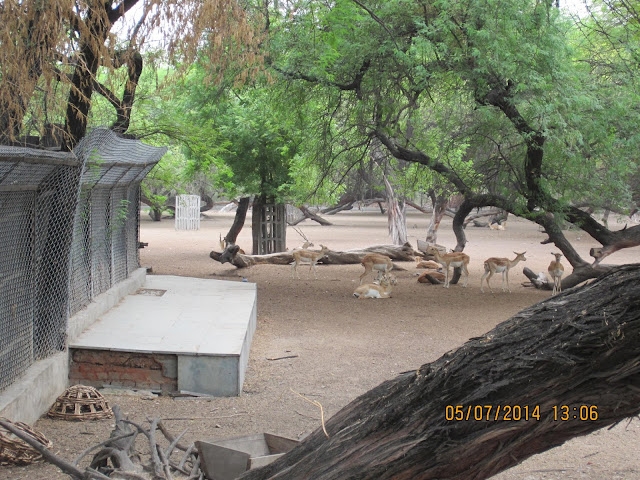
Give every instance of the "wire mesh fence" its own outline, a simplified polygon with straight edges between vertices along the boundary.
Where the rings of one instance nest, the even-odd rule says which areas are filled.
[[[76,195],[81,165],[73,154],[44,152],[18,147],[0,147],[0,389],[4,388],[29,367],[32,362],[64,347],[67,315],[64,291],[68,280],[68,262]]]
[[[122,139],[105,128],[94,131],[81,142],[73,153],[54,152],[18,147],[0,147],[0,392],[12,383],[35,361],[65,348],[68,317],[87,305],[98,295],[125,278],[138,267],[139,185],[146,174],[160,160],[166,149],[149,146],[137,141]]]
[[[139,267],[138,243],[139,209],[139,184],[165,153],[166,148],[158,148],[135,141],[120,138],[106,128],[94,131],[79,144],[75,151],[76,155],[85,160],[81,179],[72,248],[70,313],[74,314],[87,305],[89,301],[107,290],[116,283],[127,278],[132,271]]]

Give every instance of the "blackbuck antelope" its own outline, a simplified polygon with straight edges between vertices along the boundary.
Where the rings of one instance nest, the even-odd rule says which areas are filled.
[[[303,249],[307,249],[310,247],[314,246],[314,245],[302,231],[302,230],[294,226],[292,228],[305,240],[301,248]],[[297,247],[293,249],[298,251],[299,247],[298,247]]]
[[[552,253],[555,257],[555,261],[552,261],[549,266],[548,269],[549,274],[553,282],[553,290],[552,295],[554,295],[561,292],[562,290],[561,280],[564,273],[564,268],[560,261],[562,254],[558,253]]]
[[[321,244],[321,251],[308,250],[304,249],[298,250],[294,250],[292,253],[293,258],[292,271],[292,277],[300,278],[296,268],[299,264],[308,263],[310,264],[310,272],[312,268],[316,279],[317,279],[317,275],[316,266],[317,262],[329,252],[329,248]]]
[[[436,262],[442,265],[445,271],[445,279],[444,288],[449,288],[450,284],[449,269],[450,266],[454,267],[460,267],[465,279],[463,287],[467,286],[469,273],[468,272],[468,264],[471,258],[466,254],[459,252],[446,253],[441,256],[439,249],[433,246],[427,246],[426,253],[434,256]]]
[[[521,261],[526,261],[525,252],[520,253],[514,252],[516,256],[512,261],[506,258],[491,257],[484,262],[484,268],[485,272],[481,278],[481,292],[484,292],[483,287],[483,282],[486,277],[487,286],[493,294],[493,291],[489,282],[490,278],[496,273],[502,273],[502,291],[505,292],[505,277],[507,289],[510,293],[509,280],[508,273],[511,268]]]
[[[392,270],[393,266],[391,259],[385,255],[374,253],[364,255],[361,264],[365,267],[365,271],[360,275],[359,279],[361,284],[365,276],[375,270],[377,271],[376,281],[380,279],[383,275],[387,275],[387,276],[393,286],[397,283],[396,277],[389,273]]]
[[[354,290],[353,296],[360,299],[373,298],[390,298],[392,288],[391,279],[385,274],[381,277],[379,285],[376,283],[360,285]]]

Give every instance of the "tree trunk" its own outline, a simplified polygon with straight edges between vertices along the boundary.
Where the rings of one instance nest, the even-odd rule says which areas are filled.
[[[402,245],[407,243],[406,215],[404,202],[397,199],[390,183],[385,174],[384,179],[388,208],[388,222],[389,234],[394,245]]]
[[[201,200],[205,202],[205,204],[200,207],[200,212],[202,212],[207,211],[212,209],[214,205],[214,201],[213,200],[210,196],[205,194],[200,194]]]
[[[328,437],[319,428],[293,450],[266,467],[247,472],[240,480],[319,480],[484,479],[577,436],[584,435],[640,413],[640,264],[621,267],[586,286],[565,292],[525,309],[483,336],[471,339],[456,351],[448,352],[437,360],[385,382],[356,399],[331,418],[325,425]]]
[[[449,199],[441,195],[437,195],[434,190],[430,190],[429,195],[432,201],[433,207],[432,214],[425,241],[430,244],[437,244],[437,231],[444,216]]]
[[[243,227],[245,222],[248,209],[250,202],[250,197],[243,197],[240,198],[232,226],[231,226],[229,231],[224,238],[226,245],[235,245],[238,236]]]
[[[107,38],[112,22],[108,14],[110,8],[108,3],[98,8],[88,9],[85,21],[89,33],[87,38],[83,38],[79,48],[78,57],[71,81],[65,118],[65,127],[67,135],[63,141],[62,150],[71,151],[85,135],[87,127],[92,95],[94,90],[94,79],[100,65],[102,49]]]
[[[163,208],[158,209],[158,208],[152,206],[149,211],[149,215],[153,221],[161,221],[162,218]]]

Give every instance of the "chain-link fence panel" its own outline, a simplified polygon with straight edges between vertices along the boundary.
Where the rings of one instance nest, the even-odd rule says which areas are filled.
[[[68,265],[75,205],[81,165],[73,154],[43,151],[19,147],[0,147],[0,390],[4,389],[23,373],[34,361],[64,348],[67,321],[68,291]]]
[[[140,183],[167,150],[147,145],[139,141],[120,138],[108,129],[96,129],[83,140],[74,151],[84,162],[84,169],[80,183],[82,188],[77,210],[72,251],[82,253],[81,258],[72,260],[71,285],[72,298],[70,308],[71,315],[82,309],[96,296],[105,292],[115,284],[127,278],[129,274],[139,267],[139,195]]]
[[[126,188],[119,186],[112,190],[111,201],[111,220],[110,231],[112,250],[112,274],[113,282],[117,283],[127,278],[127,234],[126,230],[127,224],[126,220],[129,210],[126,196]]]
[[[17,379],[34,361],[64,349],[69,315],[77,312],[139,267],[139,194],[140,182],[167,150],[150,146],[139,141],[123,139],[106,129],[97,129],[84,138],[73,153],[54,152],[20,147],[0,147],[0,392]]]
[[[139,245],[140,197],[140,193],[139,182],[127,188],[127,197],[129,212],[127,216],[125,228],[126,234],[127,276],[140,266]]]
[[[70,313],[74,314],[81,308],[89,304],[92,297],[91,274],[91,251],[90,247],[91,229],[90,217],[91,219],[90,201],[91,189],[88,187],[83,187],[79,194],[74,223],[73,241],[71,251],[71,258],[70,267],[72,278],[70,282]]]

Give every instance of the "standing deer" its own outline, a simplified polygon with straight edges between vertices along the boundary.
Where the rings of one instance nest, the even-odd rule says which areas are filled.
[[[444,288],[449,288],[450,284],[449,271],[449,266],[457,267],[461,267],[462,272],[465,276],[463,287],[467,286],[469,273],[468,272],[468,264],[471,258],[466,254],[459,252],[446,253],[441,256],[439,249],[433,246],[427,246],[426,253],[434,256],[435,260],[443,266],[445,271],[445,279]]]
[[[394,276],[389,273],[393,267],[392,261],[388,256],[376,253],[365,254],[362,260],[361,264],[365,267],[365,271],[359,276],[360,284],[362,284],[363,278],[374,270],[377,270],[377,275],[376,280],[379,280],[383,275],[387,275],[393,284],[397,283]]]
[[[508,273],[511,268],[521,261],[526,261],[525,252],[520,253],[514,252],[516,256],[514,260],[510,260],[506,258],[491,257],[484,262],[484,266],[485,272],[481,279],[481,292],[484,292],[483,287],[483,282],[486,276],[486,282],[491,292],[494,293],[489,282],[494,273],[502,273],[502,291],[505,292],[505,277],[506,279],[507,290],[510,292]]]
[[[294,226],[292,228],[305,240],[301,248],[303,249],[307,249],[310,247],[314,246],[314,245],[307,237],[302,231],[302,230]],[[298,248],[294,248],[294,250],[296,249]]]
[[[301,249],[302,250],[294,250],[292,253],[293,258],[292,271],[292,277],[295,278],[295,276],[300,277],[297,271],[297,265],[304,263],[310,263],[310,272],[312,268],[316,279],[317,279],[316,263],[330,251],[328,247],[320,244],[321,250],[317,251]]]
[[[549,266],[548,269],[549,274],[553,282],[553,289],[552,296],[562,291],[561,279],[564,273],[564,268],[560,261],[560,260],[563,255],[559,253],[552,253],[555,257],[555,261],[552,261]]]
[[[374,283],[361,285],[356,288],[353,294],[353,296],[360,299],[373,298],[391,298],[391,281],[387,275],[383,275],[380,280],[379,284]]]

